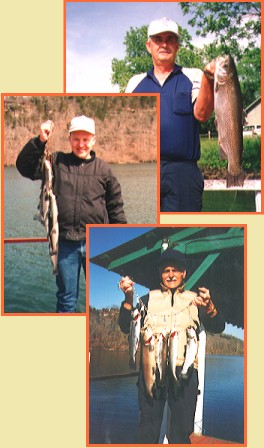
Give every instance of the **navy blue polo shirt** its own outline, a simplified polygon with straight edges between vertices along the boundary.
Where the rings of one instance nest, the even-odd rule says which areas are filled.
[[[194,101],[199,91],[201,75],[202,71],[195,69],[182,69],[182,67],[175,65],[173,72],[168,77],[162,86],[155,76],[153,67],[148,73],[133,76],[127,86],[126,92],[141,93],[160,93],[160,156],[161,160],[176,161],[199,161],[200,154],[199,122],[194,118],[193,109]]]

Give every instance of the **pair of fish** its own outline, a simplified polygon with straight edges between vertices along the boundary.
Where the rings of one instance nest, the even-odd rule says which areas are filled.
[[[49,251],[53,268],[53,272],[56,276],[58,272],[58,246],[59,234],[58,215],[58,211],[56,199],[55,195],[53,191],[53,181],[52,158],[51,154],[48,149],[46,149],[43,157],[42,164],[42,179],[40,199],[38,209],[38,214],[34,218],[39,220],[44,227],[48,238],[49,244]]]
[[[217,57],[215,63],[216,65],[214,77],[214,101],[215,121],[218,132],[219,149],[221,158],[228,160],[227,180],[226,187],[239,186],[243,186],[244,180],[244,172],[242,166],[243,142],[243,127],[246,123],[245,116],[245,112],[243,108],[241,91],[236,68],[233,58],[229,55]]]
[[[129,337],[129,364],[130,368],[136,369],[136,355],[141,335],[141,357],[144,381],[145,383],[147,396],[153,399],[153,389],[155,384],[158,383],[161,387],[165,384],[167,361],[167,346],[168,340],[165,331],[161,333],[158,337],[154,335],[150,327],[144,328],[141,333],[141,314],[137,308],[131,312],[130,330]]]
[[[148,328],[143,329],[141,336],[141,350],[142,352],[141,357],[144,381],[146,393],[148,397],[152,399],[154,395],[157,386],[162,387],[165,385],[167,368],[167,359],[168,339],[165,330],[158,335],[154,335],[150,327],[146,327]]]
[[[181,380],[185,380],[188,379],[188,373],[189,369],[193,364],[197,355],[198,345],[197,335],[195,330],[193,327],[189,327],[186,331],[187,341],[185,359],[182,369],[178,378],[176,373],[178,353],[179,348],[180,332],[175,330],[171,332],[169,340],[169,362],[172,376],[176,384]]]

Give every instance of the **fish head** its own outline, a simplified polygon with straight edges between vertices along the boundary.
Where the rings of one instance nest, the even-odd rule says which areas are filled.
[[[196,338],[196,332],[194,328],[192,327],[188,327],[187,330],[187,334],[188,338],[192,339],[195,338]]]
[[[145,327],[147,328],[143,328],[142,332],[140,333],[142,333],[142,337],[143,343],[147,345],[151,343],[153,338],[153,332],[151,328],[149,327]]]
[[[220,56],[216,59],[216,63],[215,78],[218,85],[222,85],[227,83],[228,81],[233,75],[236,69],[235,68],[235,64],[233,59],[230,55],[226,55],[224,56]]]

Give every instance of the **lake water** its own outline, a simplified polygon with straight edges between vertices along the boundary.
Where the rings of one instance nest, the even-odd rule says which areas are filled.
[[[56,287],[48,251],[48,243],[5,244],[4,300],[5,312],[18,313],[30,312],[35,313],[52,313],[56,311]],[[38,222],[32,219],[36,213],[39,200],[40,188],[40,181],[32,181],[22,177],[14,167],[9,167],[4,169],[4,230],[5,238],[18,238],[45,237],[44,227]],[[143,223],[156,223],[157,210],[156,189],[156,163],[151,164],[119,165],[111,165],[113,171],[121,184],[125,210],[128,222],[132,224]],[[82,272],[80,283],[80,296],[77,312],[85,312],[85,279]]]
[[[203,433],[210,436],[243,444],[244,436],[244,357],[211,355],[206,357],[205,391],[204,402]],[[90,402],[89,417],[89,443],[133,444],[140,443],[137,438],[138,411],[136,377],[131,375],[130,377],[95,380],[90,380],[89,392]],[[102,375],[128,372],[128,352],[100,351],[91,353],[90,373],[91,377]]]
[[[48,251],[48,242],[43,243],[5,244],[4,300],[5,312],[18,313],[55,313],[56,299],[56,287]],[[22,177],[14,167],[9,167],[4,169],[4,230],[5,238],[16,238],[45,237],[44,227],[38,222],[33,220],[34,215],[36,214],[40,191],[40,181],[33,182]],[[154,164],[112,165],[112,169],[119,180],[121,185],[127,219],[130,224],[155,224],[157,216],[157,200],[156,196],[157,186],[156,174],[157,166]],[[254,211],[254,197],[253,192],[240,192],[246,195],[253,195],[251,201],[249,196],[245,203],[245,195],[241,200],[241,195],[231,192],[218,192],[217,201],[211,197],[212,192],[204,192],[204,212],[213,207],[213,202],[219,208],[227,207],[233,211],[244,210],[252,204],[252,211]],[[77,312],[85,313],[85,280],[82,272],[80,283],[80,295]],[[227,204],[227,196],[232,199]],[[219,197],[223,194],[222,203]],[[237,195],[234,199],[232,195]]]

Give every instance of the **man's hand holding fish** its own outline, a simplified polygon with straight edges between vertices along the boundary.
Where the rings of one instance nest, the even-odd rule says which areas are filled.
[[[210,80],[214,80],[214,76],[216,68],[216,60],[214,59],[206,65],[203,71],[207,79],[208,78]]]
[[[217,314],[217,311],[211,299],[210,292],[207,288],[203,287],[199,287],[199,295],[198,295],[193,299],[193,303],[198,307],[199,307],[203,308],[206,313],[213,317]]]
[[[50,120],[45,121],[47,122],[42,123],[42,124],[40,128],[40,133],[39,137],[40,139],[43,143],[48,141],[48,140],[51,136],[53,132],[54,127],[54,123]]]
[[[125,293],[125,306],[131,309],[133,306],[133,287],[134,283],[132,279],[130,277],[126,276],[124,277],[122,277],[118,285],[121,290]]]

